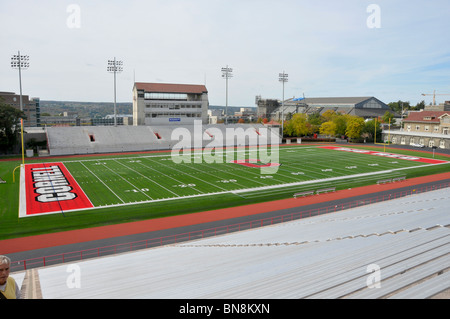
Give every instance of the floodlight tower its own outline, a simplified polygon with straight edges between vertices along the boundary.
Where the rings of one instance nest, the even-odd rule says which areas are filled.
[[[225,78],[226,82],[226,105],[225,120],[225,124],[227,124],[228,113],[227,108],[228,110],[228,79],[234,76],[232,75],[233,69],[228,67],[228,64],[226,67],[221,69],[222,73],[222,77]]]
[[[11,59],[11,67],[14,69],[18,69],[19,71],[19,76],[20,96],[20,110],[23,111],[22,91],[21,74],[21,70],[23,69],[27,69],[29,66],[29,56],[27,55],[21,55],[19,50],[17,55],[13,55]]]
[[[114,126],[117,126],[117,122],[116,105],[116,73],[119,73],[123,71],[123,61],[117,61],[115,57],[114,56],[114,60],[108,60],[108,62],[107,71],[113,73],[114,75]]]
[[[283,86],[282,104],[282,120],[281,118],[282,123],[281,140],[281,144],[282,142],[282,141],[284,133],[284,92],[285,82],[288,82],[288,74],[286,74],[283,70],[283,73],[279,73],[279,81],[282,82]]]

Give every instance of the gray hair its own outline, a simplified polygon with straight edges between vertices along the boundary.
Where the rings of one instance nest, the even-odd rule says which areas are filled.
[[[9,257],[2,255],[0,255],[0,265],[2,264],[6,264],[10,265],[11,263],[11,261]]]

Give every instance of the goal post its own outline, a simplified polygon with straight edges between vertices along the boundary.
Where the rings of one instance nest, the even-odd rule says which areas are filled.
[[[377,119],[375,117],[375,127],[374,140],[374,144],[377,145],[383,145],[384,147],[384,153],[386,150],[386,145],[391,145],[389,144],[390,134],[390,118],[389,121],[389,128],[388,143],[377,143],[376,138]]]
[[[16,169],[22,167],[22,165],[20,165],[16,167],[13,171],[13,183],[15,183],[15,173]],[[1,181],[1,177],[0,179]]]

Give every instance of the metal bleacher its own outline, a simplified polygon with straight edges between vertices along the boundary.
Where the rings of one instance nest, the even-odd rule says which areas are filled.
[[[72,155],[123,152],[166,150],[170,149],[182,139],[189,139],[193,148],[197,146],[203,147],[209,144],[213,140],[220,145],[227,146],[240,146],[257,145],[258,139],[262,136],[257,132],[265,126],[261,124],[231,124],[229,125],[217,124],[215,125],[186,125],[181,127],[172,125],[146,126],[100,126],[78,127],[46,127],[49,155]],[[245,136],[245,142],[238,137]],[[188,136],[180,137],[179,132]],[[215,134],[207,133],[209,131]],[[237,135],[232,134],[235,131]]]
[[[170,299],[225,298],[262,298],[285,299],[310,298],[316,299],[329,298],[425,298],[438,297],[450,290],[450,216],[448,210],[450,199],[448,188],[437,190],[337,212],[219,236],[117,255],[75,262],[81,269],[81,287],[74,289],[67,288],[67,264],[38,269],[42,298],[166,298]],[[371,288],[370,279],[375,273],[370,270],[373,265],[379,267],[378,288]],[[19,279],[24,274],[16,273]]]

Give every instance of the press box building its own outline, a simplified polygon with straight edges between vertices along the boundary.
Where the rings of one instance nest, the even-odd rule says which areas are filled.
[[[174,124],[178,125],[193,124],[195,120],[202,120],[202,124],[208,124],[208,91],[204,85],[179,84],[151,83],[135,82],[133,89],[133,125],[163,125]]]

